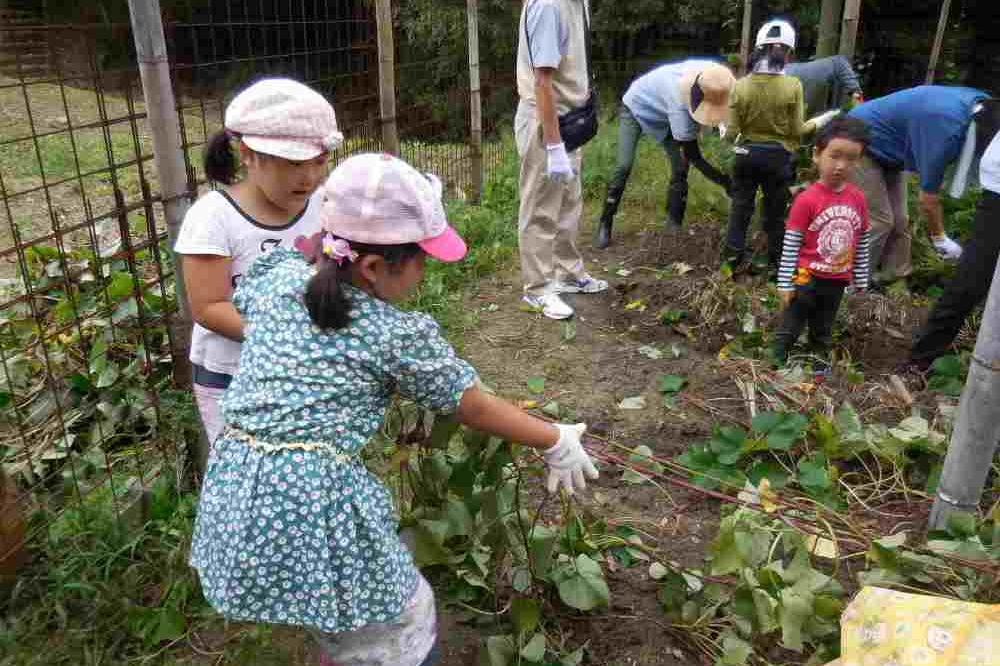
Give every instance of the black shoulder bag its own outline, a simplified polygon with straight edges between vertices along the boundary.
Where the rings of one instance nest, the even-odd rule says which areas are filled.
[[[599,127],[597,94],[592,84],[591,73],[591,43],[589,13],[588,7],[584,3],[584,15],[586,66],[588,85],[590,93],[588,98],[584,105],[573,109],[559,116],[560,134],[567,152],[571,152],[584,145],[596,136]],[[534,69],[530,40],[527,27],[527,16],[525,16],[525,25],[524,29],[527,46],[529,61]]]

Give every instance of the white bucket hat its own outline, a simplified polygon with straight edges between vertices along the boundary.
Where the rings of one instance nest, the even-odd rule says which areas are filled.
[[[339,132],[333,107],[322,95],[302,83],[286,78],[262,79],[240,92],[227,106],[224,123],[226,130],[237,136],[252,150],[294,161],[310,160],[337,148],[343,142],[343,135]]]
[[[757,34],[755,47],[759,47],[771,44],[782,44],[794,50],[796,46],[796,34],[794,29],[788,21],[777,19],[769,21],[762,25]]]

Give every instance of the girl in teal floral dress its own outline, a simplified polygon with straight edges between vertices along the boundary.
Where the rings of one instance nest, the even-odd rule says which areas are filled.
[[[367,154],[348,159],[326,180],[321,218],[323,232],[297,242],[295,250],[279,247],[253,264],[232,298],[246,326],[239,369],[221,403],[227,429],[213,444],[199,507],[191,558],[211,605],[232,620],[299,625],[315,633],[323,649],[323,663],[341,666],[417,666],[434,663],[436,633],[433,594],[397,535],[397,521],[388,489],[361,464],[358,453],[381,427],[392,396],[397,393],[427,409],[456,415],[463,424],[545,450],[549,491],[582,489],[598,472],[580,442],[585,425],[548,424],[479,389],[476,371],[454,353],[431,317],[398,309],[392,304],[407,298],[422,281],[426,255],[445,262],[461,260],[466,245],[445,219],[439,181],[390,156]]]

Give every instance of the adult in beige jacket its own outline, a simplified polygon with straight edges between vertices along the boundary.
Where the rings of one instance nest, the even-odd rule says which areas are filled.
[[[564,319],[572,316],[574,311],[562,298],[561,293],[597,293],[607,289],[607,282],[593,278],[586,271],[576,244],[582,212],[581,154],[579,150],[567,153],[559,129],[559,116],[586,103],[590,93],[587,60],[589,9],[587,0],[525,0],[520,19],[518,52],[516,65],[519,103],[515,119],[515,137],[521,162],[520,175],[519,245],[525,302],[549,318]]]

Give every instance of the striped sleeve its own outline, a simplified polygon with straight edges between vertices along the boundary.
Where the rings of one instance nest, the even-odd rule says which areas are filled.
[[[778,274],[777,287],[778,291],[792,291],[794,288],[792,282],[798,263],[800,251],[804,240],[804,233],[800,231],[790,230],[786,230],[784,235],[783,248]]]
[[[853,271],[853,283],[856,291],[863,291],[867,290],[869,284],[870,268],[870,259],[869,261],[871,235],[870,231],[865,231],[862,235],[858,243],[855,253]]]

